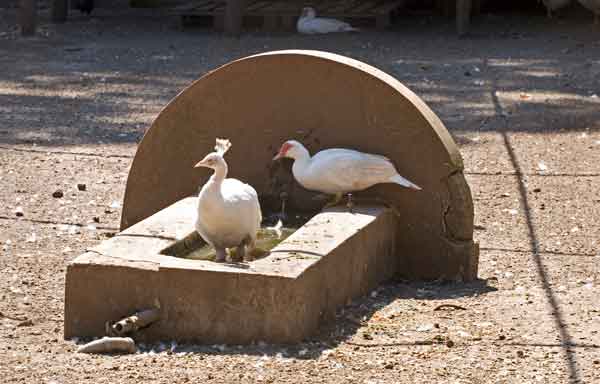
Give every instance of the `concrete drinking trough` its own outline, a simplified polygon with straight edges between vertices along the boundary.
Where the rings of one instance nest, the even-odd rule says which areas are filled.
[[[461,155],[443,124],[422,100],[392,77],[364,63],[330,53],[297,50],[270,52],[237,60],[203,76],[179,94],[162,110],[140,144],[129,174],[122,213],[121,232],[75,259],[67,268],[65,300],[65,337],[103,336],[105,322],[121,318],[141,309],[160,305],[161,319],[137,335],[146,340],[171,340],[239,344],[261,341],[283,343],[300,341],[315,331],[322,319],[330,318],[336,309],[394,276],[413,279],[471,280],[477,278],[478,246],[473,241],[473,207],[469,188],[463,175]],[[313,218],[263,258],[247,263],[218,263],[177,257],[179,250],[190,246],[196,210],[194,194],[210,175],[192,168],[195,163],[213,148],[215,137],[230,138],[234,147],[226,154],[231,176],[248,182],[258,190],[264,212],[277,211],[284,195],[289,210],[309,213]],[[419,193],[393,185],[379,185],[356,195],[359,203],[352,214],[341,208],[320,211],[321,203],[292,179],[289,163],[271,161],[281,142],[293,138],[302,141],[312,153],[328,147],[346,147],[385,155],[395,163],[400,173],[423,188]]]

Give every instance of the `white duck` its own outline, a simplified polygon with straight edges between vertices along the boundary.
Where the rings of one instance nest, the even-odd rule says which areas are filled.
[[[321,34],[341,32],[345,32],[358,31],[358,29],[353,27],[348,23],[336,19],[316,17],[316,12],[314,8],[310,7],[304,7],[300,16],[297,22],[297,31],[302,34]]]
[[[198,197],[198,214],[196,222],[196,229],[204,240],[216,249],[216,262],[225,261],[227,248],[237,247],[236,257],[235,261],[241,261],[254,248],[258,230],[262,220],[262,216],[257,193],[253,187],[233,178],[226,178],[228,167],[223,157],[231,145],[230,141],[225,139],[216,139],[215,152],[210,153],[194,166],[212,168],[214,173],[200,191]]]
[[[552,12],[562,8],[565,7],[571,3],[571,0],[541,0],[545,6],[547,10],[547,14],[548,18],[552,18]]]
[[[599,24],[600,22],[600,0],[578,0],[580,4],[592,12],[593,12],[594,16],[594,24]]]
[[[351,197],[350,192],[363,190],[380,183],[395,183],[405,187],[417,190],[421,188],[403,177],[399,175],[391,161],[383,156],[365,153],[354,150],[334,148],[320,151],[311,157],[309,151],[299,142],[292,139],[283,143],[278,153],[273,160],[284,158],[290,158],[294,160],[292,171],[294,178],[306,189],[335,195],[334,201],[328,205],[338,204],[344,193],[348,193],[348,206],[351,210]]]

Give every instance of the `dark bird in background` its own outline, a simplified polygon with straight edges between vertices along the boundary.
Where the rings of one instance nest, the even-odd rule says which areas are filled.
[[[94,8],[94,0],[74,0],[76,1],[75,8],[79,10],[81,13],[85,13],[89,16]]]

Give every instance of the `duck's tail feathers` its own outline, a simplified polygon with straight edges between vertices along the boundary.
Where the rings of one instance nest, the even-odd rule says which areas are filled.
[[[413,183],[412,182],[397,174],[390,178],[390,181],[405,187],[417,190],[421,190],[422,188]]]

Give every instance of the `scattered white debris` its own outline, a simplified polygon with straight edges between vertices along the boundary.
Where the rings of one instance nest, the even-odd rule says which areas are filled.
[[[62,250],[62,253],[70,253],[72,251],[71,247],[68,246],[66,247]]]
[[[541,161],[539,162],[538,163],[538,170],[542,172],[544,172],[548,170],[548,168],[546,164],[542,161]]]
[[[12,293],[16,294],[20,294],[24,292],[19,288],[14,287],[10,286],[12,287],[9,287],[9,289]]]
[[[109,207],[115,209],[117,209],[121,207],[121,206],[120,202],[116,201],[113,201],[110,205]]]
[[[427,332],[433,329],[434,327],[434,325],[432,324],[425,324],[418,327],[417,327],[416,331],[419,332]]]
[[[14,210],[14,214],[17,216],[22,216],[24,215],[24,211],[22,207],[21,206],[17,206]]]
[[[576,226],[574,227],[569,231],[572,233],[578,232],[579,230],[580,229]]]
[[[98,228],[94,225],[92,224],[88,224],[90,225],[87,225],[86,229],[90,231],[96,231],[97,229]]]
[[[558,287],[557,290],[559,292],[563,292],[567,291],[567,287],[563,285],[562,285]]]
[[[460,330],[457,333],[457,334],[459,337],[468,338],[472,337],[472,335],[470,333]]]
[[[493,326],[493,323],[491,322],[478,322],[480,323],[475,323],[473,324],[477,327],[484,328],[488,327]]]
[[[592,94],[590,97],[595,99],[599,97],[598,96],[597,94]]]
[[[512,215],[516,215],[518,214],[518,210],[516,209],[508,209],[507,212]]]
[[[376,298],[378,294],[377,290],[373,290],[370,295],[372,299],[373,298]]]
[[[517,286],[515,289],[516,292],[519,293],[523,293],[525,292],[525,288],[522,286]]]
[[[298,355],[300,356],[304,356],[308,353],[308,349],[302,349],[298,351]]]
[[[31,233],[26,239],[26,242],[29,243],[35,243],[37,241],[37,237],[35,233]]]
[[[504,275],[505,278],[511,278],[515,275],[511,272],[505,272]]]

